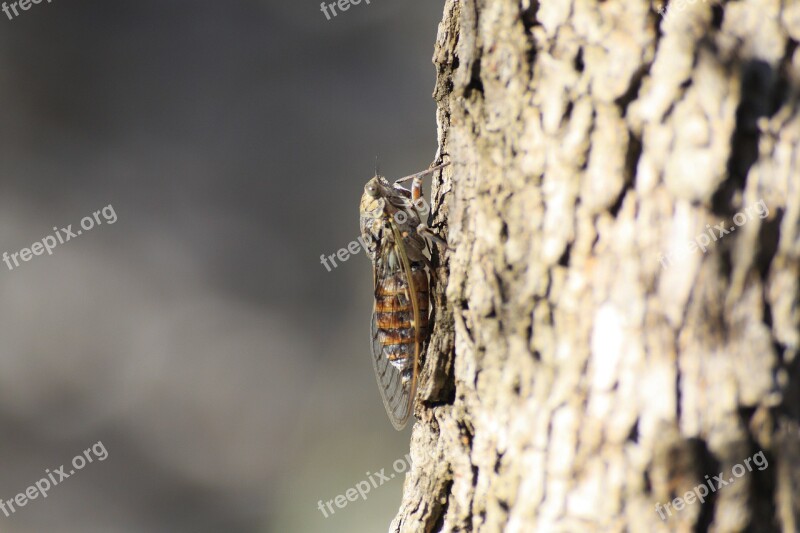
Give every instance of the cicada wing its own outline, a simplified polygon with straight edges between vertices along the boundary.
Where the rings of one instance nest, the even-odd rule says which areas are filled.
[[[373,361],[376,375],[388,415],[394,427],[399,430],[404,427],[413,410],[423,333],[422,328],[421,308],[409,259],[405,249],[404,240],[395,222],[390,219],[390,224],[394,237],[391,252],[396,257],[395,265],[391,270],[382,272],[383,279],[378,280],[376,275],[375,291],[376,303],[371,324]],[[388,329],[382,331],[381,326]]]
[[[391,364],[387,356],[385,347],[381,344],[378,333],[377,312],[373,309],[370,332],[371,338],[372,361],[383,402],[389,418],[395,429],[402,430],[407,423],[412,411],[414,391],[412,389],[412,383],[403,384],[401,372]]]

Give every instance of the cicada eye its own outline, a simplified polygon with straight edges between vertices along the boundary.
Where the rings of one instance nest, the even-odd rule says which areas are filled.
[[[378,188],[376,184],[374,183],[370,183],[366,185],[365,189],[366,193],[373,197],[377,198],[378,196]]]

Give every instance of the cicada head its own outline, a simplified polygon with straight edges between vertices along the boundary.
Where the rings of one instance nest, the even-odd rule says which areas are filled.
[[[385,179],[379,176],[375,176],[367,182],[364,188],[364,192],[362,195],[360,206],[360,213],[362,217],[368,216],[372,218],[381,218],[385,208],[385,197],[384,193],[385,187],[381,180],[386,181]]]
[[[387,202],[386,193],[389,186],[385,178],[376,175],[368,181],[364,188],[360,204],[360,227],[363,240],[367,249],[368,255],[374,264],[376,261],[380,243],[384,240],[386,219],[385,215]]]

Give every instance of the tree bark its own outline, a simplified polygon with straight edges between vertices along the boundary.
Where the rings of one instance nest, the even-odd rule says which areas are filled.
[[[405,480],[403,500],[390,532],[463,531],[797,531],[800,527],[800,136],[800,2],[771,0],[684,4],[674,1],[662,17],[659,4],[636,0],[583,1],[575,0],[447,0],[435,47],[437,119],[441,157],[451,163],[433,194],[437,209],[432,225],[448,236],[449,246],[438,269],[436,323],[422,372],[411,452],[413,467]],[[733,478],[732,469],[761,452],[767,464]],[[689,503],[686,494],[702,485],[716,487],[702,502]],[[673,504],[662,520],[656,505]],[[727,487],[709,481],[721,473]]]

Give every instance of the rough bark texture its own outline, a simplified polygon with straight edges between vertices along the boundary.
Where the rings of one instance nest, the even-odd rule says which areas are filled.
[[[446,232],[451,248],[439,273],[447,302],[437,309],[436,326],[423,373],[411,450],[414,465],[405,482],[403,503],[390,531],[796,531],[800,526],[800,130],[800,1],[757,0],[672,6],[664,18],[655,11],[663,5],[636,0],[583,1],[575,0],[447,0],[435,47],[440,154],[452,164],[435,190],[439,209],[433,225]],[[727,480],[733,467],[762,450],[769,467],[752,471],[661,521],[656,508],[722,472]],[[732,217],[762,200],[769,212],[738,225]],[[686,243],[714,231],[706,251],[685,252]],[[721,223],[732,232],[719,238],[714,226]]]

